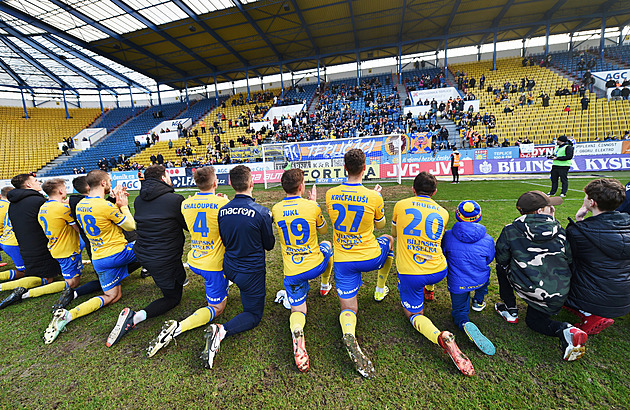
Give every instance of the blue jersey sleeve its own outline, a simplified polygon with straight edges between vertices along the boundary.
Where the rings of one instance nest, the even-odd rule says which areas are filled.
[[[262,223],[261,230],[262,240],[263,246],[265,250],[269,251],[273,249],[275,244],[275,237],[273,231],[272,214],[266,207],[261,210]]]

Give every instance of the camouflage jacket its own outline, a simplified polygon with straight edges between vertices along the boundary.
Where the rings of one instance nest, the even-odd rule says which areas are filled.
[[[540,214],[528,214],[515,219],[512,223],[504,227],[496,243],[495,257],[497,264],[505,268],[510,282],[516,294],[522,298],[530,305],[538,310],[550,314],[555,314],[560,310],[566,299],[570,288],[571,271],[569,265],[571,261],[571,252],[566,236],[565,231],[557,220],[549,216]]]

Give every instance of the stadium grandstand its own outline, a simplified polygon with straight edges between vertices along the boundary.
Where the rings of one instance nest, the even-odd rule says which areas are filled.
[[[480,1],[306,1],[242,0],[224,1],[172,0],[131,2],[95,0],[89,4],[58,0],[9,0],[0,2],[0,81],[1,155],[0,178],[9,178],[19,172],[35,172],[43,176],[68,175],[101,167],[108,170],[138,170],[157,159],[172,167],[263,160],[261,146],[386,135],[406,135],[410,145],[418,132],[430,136],[429,152],[451,147],[476,148],[525,143],[550,144],[558,135],[568,135],[577,143],[628,138],[630,47],[627,43],[630,10],[623,1],[530,1],[526,0]]]

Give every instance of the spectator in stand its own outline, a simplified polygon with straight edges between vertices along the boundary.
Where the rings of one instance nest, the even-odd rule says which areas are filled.
[[[590,99],[585,96],[579,101],[581,102],[582,110],[587,110],[589,105]]]

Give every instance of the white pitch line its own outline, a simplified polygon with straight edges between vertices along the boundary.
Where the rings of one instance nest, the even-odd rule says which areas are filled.
[[[548,185],[544,184],[537,184],[532,182],[526,181],[519,181],[522,183],[534,185],[544,187],[548,187]],[[580,190],[569,188],[568,191],[578,192],[582,193],[583,191],[584,190]]]

